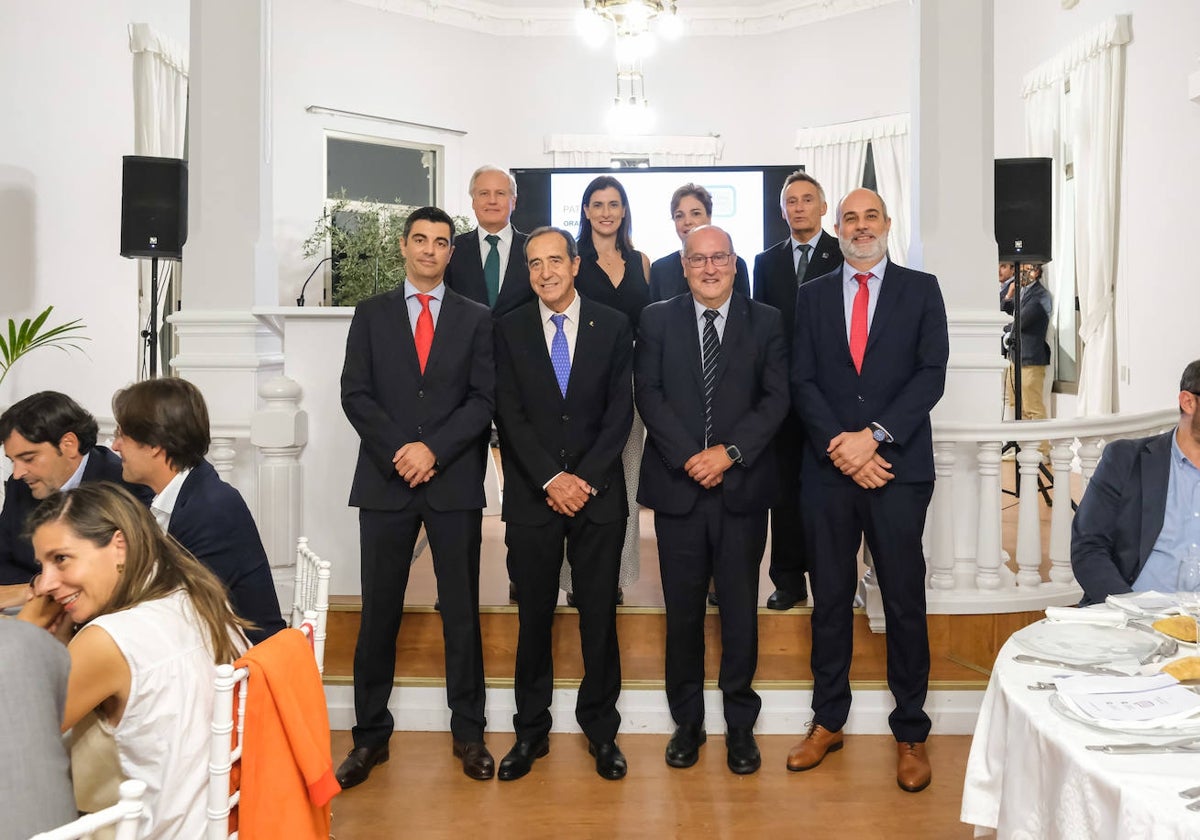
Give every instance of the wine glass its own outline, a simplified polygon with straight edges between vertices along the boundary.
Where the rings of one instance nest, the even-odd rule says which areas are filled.
[[[1200,546],[1191,543],[1188,547],[1185,557],[1180,561],[1177,582],[1177,597],[1181,608],[1197,622],[1197,629],[1200,634]]]

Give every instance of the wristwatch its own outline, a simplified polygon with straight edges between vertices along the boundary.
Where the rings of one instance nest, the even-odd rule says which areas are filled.
[[[742,456],[737,446],[731,444],[725,446],[725,451],[727,455],[733,463],[738,464],[742,463]]]
[[[882,426],[875,422],[868,424],[872,430],[872,438],[878,443],[893,442],[893,439],[887,431]]]

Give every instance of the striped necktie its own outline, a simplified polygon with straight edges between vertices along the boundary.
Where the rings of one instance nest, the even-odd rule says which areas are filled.
[[[718,310],[708,309],[703,314],[705,321],[703,329],[702,354],[702,364],[704,388],[705,420],[705,434],[704,447],[708,447],[713,432],[712,409],[712,404],[715,387],[715,375],[720,356],[720,341],[715,326],[715,320],[719,314]]]

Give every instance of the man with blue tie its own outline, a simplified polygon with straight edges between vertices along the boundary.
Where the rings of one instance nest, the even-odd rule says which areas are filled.
[[[616,626],[617,582],[628,507],[621,457],[632,423],[632,329],[624,314],[578,296],[573,282],[581,264],[574,238],[564,230],[543,226],[530,234],[524,254],[536,299],[499,320],[496,330],[496,419],[505,471],[503,506],[510,574],[519,591],[519,625],[514,682],[516,743],[499,765],[498,778],[506,782],[529,774],[534,761],[548,753],[553,685],[552,628],[565,543],[579,625],[584,671],[575,711],[600,777],[614,781],[626,775],[627,762],[615,741],[621,719],[616,707],[622,681]]]
[[[808,431],[802,462],[801,509],[811,552],[813,717],[806,736],[788,755],[788,770],[810,770],[842,745],[842,729],[851,707],[850,670],[859,549],[865,534],[881,591],[886,621],[887,677],[897,705],[889,720],[898,748],[897,783],[912,793],[927,787],[932,774],[924,746],[931,724],[924,710],[930,664],[925,595],[925,565],[921,539],[934,479],[930,412],[943,394],[948,356],[947,316],[936,277],[891,263],[885,254],[890,222],[883,200],[871,189],[851,191],[838,205],[835,224],[845,261],[842,267],[801,286],[797,295],[791,379],[793,406]]]

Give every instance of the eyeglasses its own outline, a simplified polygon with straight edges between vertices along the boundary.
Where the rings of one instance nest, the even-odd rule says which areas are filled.
[[[688,255],[685,259],[690,266],[694,268],[703,268],[707,262],[711,261],[714,267],[724,267],[728,265],[733,255],[731,252],[719,252],[708,256],[697,254]]]

